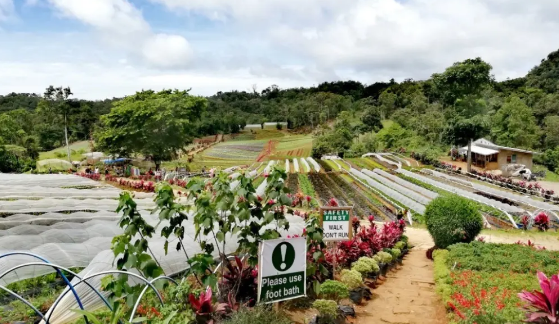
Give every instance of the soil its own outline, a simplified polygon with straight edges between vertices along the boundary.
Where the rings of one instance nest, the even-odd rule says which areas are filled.
[[[373,290],[373,299],[362,306],[356,306],[356,316],[355,324],[382,324],[386,323],[401,324],[429,323],[434,324],[446,324],[446,311],[435,291],[435,286],[433,276],[433,263],[425,257],[425,251],[433,244],[425,241],[423,235],[418,237],[408,229],[408,235],[411,243],[415,246],[404,258],[403,265],[388,274],[386,279],[378,288]]]

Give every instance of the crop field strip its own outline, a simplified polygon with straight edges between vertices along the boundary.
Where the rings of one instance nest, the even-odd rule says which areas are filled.
[[[395,220],[396,218],[395,214],[396,210],[395,206],[390,202],[379,196],[368,188],[364,186],[361,182],[357,181],[348,174],[340,174],[339,176],[351,185],[351,191],[359,192],[366,197],[369,202],[381,212],[381,216],[386,220]]]
[[[399,169],[398,172],[415,179],[451,193],[455,193],[459,195],[473,200],[477,202],[488,206],[502,208],[509,212],[522,212],[522,210],[516,207],[503,204],[498,201],[489,199],[466,190],[459,188],[454,185],[436,180],[427,176],[422,175],[418,174],[403,169]],[[511,221],[508,217],[501,212],[497,215],[493,215],[503,220],[504,221],[508,221],[514,228],[513,221],[516,225],[516,220]]]
[[[332,198],[338,200],[340,206],[348,206],[348,202],[343,199],[343,197],[337,197],[323,181],[318,174],[314,173],[308,173],[308,177],[313,186],[315,191],[320,199],[322,205],[327,205],[328,201]]]
[[[299,187],[298,178],[297,174],[292,173],[288,173],[287,176],[287,183],[286,181],[287,186],[292,194],[295,194],[299,192]]]
[[[367,201],[366,197],[358,190],[353,189],[350,185],[337,174],[333,173],[328,174],[323,174],[321,175],[325,180],[332,188],[336,188],[335,191],[342,195],[355,206],[356,215],[358,215],[365,218],[369,215],[379,215],[379,210],[375,210]]]

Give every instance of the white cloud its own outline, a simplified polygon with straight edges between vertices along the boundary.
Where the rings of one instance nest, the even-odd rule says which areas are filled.
[[[166,68],[171,67],[185,67],[193,60],[193,52],[188,41],[184,37],[177,35],[171,35],[154,33],[149,25],[144,19],[140,11],[126,0],[97,0],[93,1],[81,0],[47,0],[61,14],[65,17],[76,19],[92,27],[108,42],[116,47],[120,47],[134,55],[138,55],[149,63],[156,67]]]
[[[0,0],[0,22],[12,20],[15,14],[15,9],[12,0]]]
[[[559,24],[556,18],[559,14],[559,2],[554,0],[525,1],[521,0],[351,0],[347,1],[323,0],[272,0],[268,1],[252,0],[243,1],[217,0],[152,0],[174,10],[181,9],[187,12],[204,14],[209,18],[219,16],[231,26],[237,26],[242,32],[238,37],[250,37],[255,34],[266,35],[271,43],[277,44],[276,48],[290,52],[315,63],[317,69],[333,71],[348,70],[358,74],[366,70],[372,74],[368,81],[376,80],[374,75],[387,73],[399,79],[408,77],[425,78],[458,60],[480,56],[494,65],[497,76],[503,78],[523,75],[551,51],[557,49],[556,34]]]
[[[204,95],[233,89],[246,90],[256,83],[260,90],[274,83],[281,87],[302,86],[341,79],[356,79],[366,83],[407,78],[424,79],[457,61],[480,56],[493,65],[497,79],[522,76],[550,52],[558,48],[556,32],[559,28],[559,0],[526,1],[522,0],[269,0],[149,0],[167,8],[166,14],[181,16],[190,27],[181,35],[168,24],[163,26],[148,22],[132,0],[42,0],[63,19],[75,19],[92,28],[93,34],[53,35],[38,37],[0,34],[0,43],[5,44],[9,39],[10,51],[0,49],[0,71],[10,71],[11,78],[0,79],[0,93],[8,91],[41,91],[49,84],[69,84],[81,97],[94,98],[123,95],[144,88],[193,88],[193,92]],[[198,29],[199,14],[211,21],[214,25],[206,29],[207,21]],[[0,0],[0,18],[7,3],[12,1]],[[100,36],[104,42],[100,43],[91,35]]]

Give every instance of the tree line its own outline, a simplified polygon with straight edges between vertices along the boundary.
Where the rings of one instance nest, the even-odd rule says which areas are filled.
[[[262,90],[220,92],[205,98],[193,96],[188,91],[168,90],[159,92],[143,91],[127,97],[92,101],[73,98],[70,88],[48,87],[43,95],[13,93],[0,97],[0,143],[5,151],[17,151],[20,158],[36,159],[39,151],[46,151],[65,145],[65,128],[70,142],[94,138],[99,148],[115,154],[142,153],[160,160],[171,158],[169,152],[184,146],[194,138],[222,133],[236,133],[246,124],[261,123],[269,121],[286,121],[289,128],[306,128],[317,136],[312,154],[338,153],[354,156],[370,151],[404,148],[435,156],[447,150],[452,145],[466,145],[471,138],[486,137],[502,145],[543,151],[540,161],[555,170],[559,163],[559,50],[552,53],[524,77],[500,82],[495,81],[490,64],[478,58],[458,62],[428,79],[419,81],[410,79],[399,82],[392,80],[366,85],[356,81],[325,82],[315,87],[282,89],[275,84]],[[139,140],[135,144],[124,138],[125,134],[134,134]],[[172,138],[173,144],[163,147],[171,139],[163,128],[177,134]],[[160,141],[150,142],[147,138],[159,137]],[[139,108],[144,114],[131,115]],[[125,123],[134,119],[134,125]],[[139,146],[151,148],[149,152]]]

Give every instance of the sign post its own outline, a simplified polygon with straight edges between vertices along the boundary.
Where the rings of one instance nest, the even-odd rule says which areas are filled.
[[[328,241],[332,242],[339,241],[347,241],[351,239],[353,234],[351,222],[353,207],[320,207],[320,218],[321,226],[323,229],[323,241]]]
[[[263,241],[260,245],[259,252],[258,298],[258,303],[269,303],[282,301],[306,296],[306,238],[294,238],[292,239],[280,239]]]

